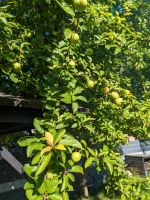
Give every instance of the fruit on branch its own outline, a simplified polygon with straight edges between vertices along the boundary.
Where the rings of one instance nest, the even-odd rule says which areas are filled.
[[[93,54],[93,49],[89,48],[87,49],[86,50],[86,54],[90,56],[94,55]]]
[[[108,87],[104,87],[103,90],[103,92],[105,95],[109,93],[110,89]]]
[[[70,66],[74,67],[76,64],[74,60],[71,60],[69,63]]]
[[[89,79],[88,81],[87,79],[87,84],[88,88],[92,89],[94,87],[95,83],[94,81]]]
[[[125,96],[129,96],[131,94],[130,90],[124,90],[124,94]]]
[[[79,162],[81,158],[81,153],[79,152],[73,152],[71,156],[72,160],[75,162]]]
[[[22,68],[21,63],[17,62],[16,61],[13,65],[13,70],[15,73],[19,73],[20,72]]]
[[[111,94],[114,99],[115,99],[119,98],[119,94],[116,92],[112,92]]]
[[[80,12],[85,11],[83,10],[87,7],[88,3],[87,0],[74,0],[73,5],[76,10]]]
[[[73,43],[77,43],[79,40],[79,35],[77,33],[73,33],[71,36],[71,42]]]
[[[116,99],[115,100],[115,101],[117,105],[121,105],[123,100],[123,98],[118,98]]]

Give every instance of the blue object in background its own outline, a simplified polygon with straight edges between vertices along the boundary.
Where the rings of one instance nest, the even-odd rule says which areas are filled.
[[[117,11],[120,13],[118,14],[123,14],[123,8],[120,4],[117,8]]]
[[[129,143],[125,145],[121,145],[122,153],[123,159],[125,155],[132,154],[143,154],[143,151],[141,147],[140,142],[139,140],[134,140],[136,141],[130,141]]]
[[[144,154],[150,154],[150,140],[144,140],[140,142],[142,150],[143,150]]]
[[[112,14],[115,15],[115,13],[117,10],[120,15],[124,14],[123,13],[123,6],[121,5],[114,7],[111,9]]]
[[[48,36],[49,36],[50,33],[49,32],[45,32],[45,35]]]

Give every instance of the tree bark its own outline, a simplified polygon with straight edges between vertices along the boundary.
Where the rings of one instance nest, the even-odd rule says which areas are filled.
[[[89,198],[89,194],[87,185],[87,181],[86,176],[82,176],[81,179],[81,200],[88,200]]]

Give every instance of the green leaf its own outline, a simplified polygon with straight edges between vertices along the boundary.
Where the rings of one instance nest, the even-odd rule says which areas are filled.
[[[66,174],[68,175],[69,179],[73,182],[75,181],[75,176],[71,173]]]
[[[77,99],[83,101],[83,102],[87,102],[87,99],[83,96],[78,96]]]
[[[64,164],[66,161],[66,155],[62,150],[61,153],[61,157]]]
[[[57,192],[59,190],[58,187],[59,181],[57,176],[55,177],[54,177],[51,179],[49,179],[45,180],[45,182],[47,186],[47,191],[49,194]]]
[[[91,155],[95,157],[96,156],[96,152],[92,149],[88,147],[89,148],[87,148],[90,153],[91,154],[93,154]]]
[[[114,56],[115,55],[116,55],[120,53],[121,52],[121,48],[115,48]]]
[[[75,128],[79,125],[76,123],[75,123],[71,126],[71,128]]]
[[[0,17],[0,20],[5,24],[9,23],[8,22],[6,18],[4,17]]]
[[[75,138],[69,135],[65,135],[65,138],[60,141],[60,143],[65,145],[66,146],[70,146],[75,147],[81,149],[82,149],[82,145],[81,144],[78,140],[74,139]]]
[[[43,196],[41,195],[39,196],[38,196],[34,199],[37,200],[43,200]]]
[[[75,95],[82,93],[82,92],[84,89],[80,87],[76,87],[74,91],[73,92],[74,96]]]
[[[67,175],[63,175],[62,185],[61,188],[61,192],[65,190],[67,188],[68,182],[68,176]]]
[[[71,29],[67,28],[64,30],[64,34],[66,39],[71,38],[72,33],[73,33]]]
[[[47,186],[45,182],[46,181],[42,181],[42,183],[39,181],[36,187],[37,187],[38,192],[41,194],[48,192],[47,191]],[[40,183],[41,183],[41,184],[40,185]]]
[[[81,143],[85,146],[83,147],[87,147],[87,144],[85,140],[81,140]]]
[[[29,164],[25,164],[24,166],[24,170],[26,173],[30,178],[34,178],[34,172],[36,171],[37,167],[38,166],[30,166]]]
[[[79,106],[77,102],[73,102],[72,105],[72,109],[74,114],[77,110],[78,110]]]
[[[35,118],[33,122],[33,124],[35,128],[39,133],[44,134],[45,131],[44,130],[41,126],[43,123],[37,118]]]
[[[66,42],[62,40],[62,41],[59,42],[59,47],[61,48],[65,46],[66,44]]]
[[[72,185],[70,185],[69,181],[68,183],[67,187],[68,185],[67,191],[74,191],[74,189]]]
[[[95,160],[95,158],[94,157],[90,157],[86,160],[85,164],[85,168],[87,168],[91,166],[91,165]]]
[[[66,127],[68,125],[66,125],[62,123],[58,124],[57,123],[56,129],[62,129]]]
[[[123,193],[121,196],[121,200],[126,200],[126,197]]]
[[[73,16],[75,16],[75,15],[72,5],[70,8],[69,4],[65,3],[67,2],[63,0],[55,0],[64,11],[69,14]]]
[[[52,153],[51,155],[51,152],[50,152],[47,154],[43,155],[43,156],[39,163],[36,171],[35,176],[37,176],[43,172],[46,168],[50,161]]]
[[[34,188],[34,184],[30,183],[31,182],[26,182],[24,185],[24,190],[33,189]]]
[[[39,142],[41,140],[35,137],[30,136],[26,136],[21,138],[16,142],[22,147],[28,146],[35,142]]]
[[[35,200],[37,198],[37,194],[34,194],[34,190],[32,189],[28,189],[30,190],[26,190],[26,195],[27,199],[31,200]]]
[[[111,163],[107,162],[106,164],[109,169],[109,170],[112,175],[113,171],[113,165]]]
[[[66,133],[66,129],[59,129],[54,137],[54,144],[58,143],[64,135]]]
[[[68,162],[71,167],[74,166],[74,163],[72,159],[70,160],[68,160]]]
[[[66,193],[64,190],[63,195],[63,199],[65,200],[69,200],[69,196],[67,191]]]
[[[33,164],[31,165],[34,165],[38,163],[40,161],[41,157],[41,151],[37,153],[33,158],[31,163]]]
[[[27,147],[27,157],[31,157],[35,152],[35,151],[39,150],[43,150],[42,149],[45,145],[41,143],[33,143]]]
[[[65,93],[60,96],[64,98],[61,99],[61,101],[67,104],[71,104],[72,98],[70,93]]]
[[[101,75],[99,76],[102,76],[106,73],[104,71],[100,70],[99,74]]]
[[[62,196],[60,194],[56,193],[54,194],[52,194],[48,196],[50,200],[63,200]]]
[[[81,166],[77,165],[73,166],[69,171],[71,172],[84,174],[83,169]]]
[[[113,166],[110,159],[108,157],[104,157],[103,162],[105,162],[111,174],[113,173]]]
[[[15,83],[19,83],[17,82],[19,81],[16,74],[12,73],[8,75],[10,76],[9,77],[11,80],[12,81]]]
[[[103,152],[108,153],[109,151],[109,147],[106,145],[104,145],[103,148]]]

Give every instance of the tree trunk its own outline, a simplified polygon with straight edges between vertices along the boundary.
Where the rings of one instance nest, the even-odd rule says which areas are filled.
[[[87,181],[86,176],[81,176],[81,200],[88,200],[89,198],[89,194],[87,185]]]

